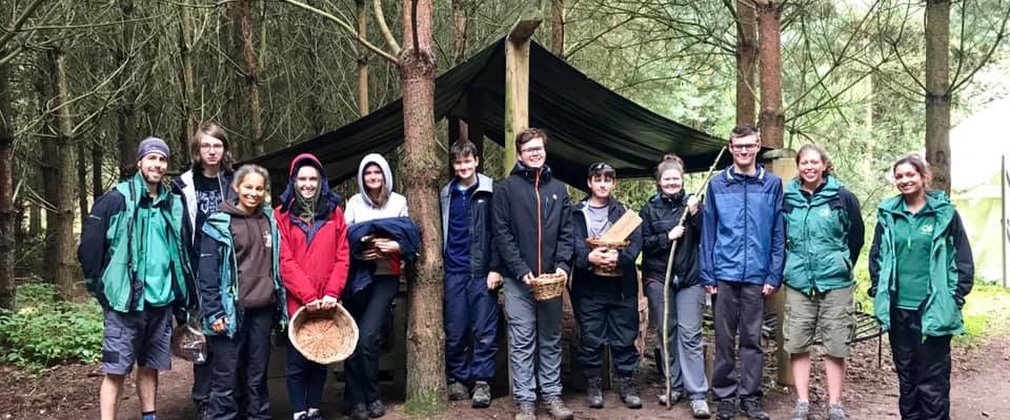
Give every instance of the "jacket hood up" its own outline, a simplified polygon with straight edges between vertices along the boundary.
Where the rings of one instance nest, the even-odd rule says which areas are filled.
[[[310,153],[304,153],[295,157],[292,161],[289,170],[289,182],[280,196],[281,206],[281,212],[289,212],[297,201],[296,194],[297,194],[295,178],[299,169],[304,166],[311,166],[317,169],[319,173],[319,199],[316,209],[317,216],[331,214],[334,209],[340,205],[342,201],[342,197],[330,188],[329,182],[321,163],[316,156]],[[361,175],[362,170],[359,170],[359,188],[361,185]]]
[[[377,164],[383,172],[384,178],[384,187],[387,194],[392,194],[393,177],[388,163],[382,155],[375,153],[371,153],[362,158],[362,161],[360,162],[357,176],[359,191],[362,197],[369,206],[376,207],[375,203],[371,199],[364,184],[363,175],[365,168],[372,163]]]

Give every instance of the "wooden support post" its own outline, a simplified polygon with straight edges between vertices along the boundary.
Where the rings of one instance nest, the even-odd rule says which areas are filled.
[[[776,346],[775,352],[777,364],[777,383],[786,386],[795,386],[790,365],[790,354],[783,349],[784,333],[785,288],[784,284],[778,291],[766,300],[766,304],[776,315],[776,332],[775,336]],[[783,185],[797,175],[797,169],[795,161],[796,152],[790,149],[776,149],[766,153],[762,156],[767,168],[782,179]]]
[[[542,21],[538,10],[526,10],[513,26],[506,40],[505,51],[506,65],[505,109],[504,157],[503,161],[504,173],[509,173],[516,161],[516,154],[514,142],[515,137],[518,132],[528,127],[529,121],[528,109],[529,89],[529,49],[532,35]]]
[[[454,176],[455,172],[453,168],[453,159],[451,151],[453,147],[461,138],[466,140],[467,136],[466,134],[467,129],[465,121],[457,117],[449,116],[451,117],[446,118],[447,125],[448,139],[446,146],[447,150],[447,169],[450,179]]]

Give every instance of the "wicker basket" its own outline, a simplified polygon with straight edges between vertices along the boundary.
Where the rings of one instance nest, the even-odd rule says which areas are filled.
[[[309,311],[304,307],[300,308],[291,319],[288,332],[289,338],[295,348],[304,356],[311,361],[322,364],[336,363],[347,359],[354,351],[358,340],[359,332],[356,324],[350,315],[339,303],[334,309],[321,311]]]
[[[618,250],[627,248],[630,244],[630,240],[614,241],[610,241],[599,238],[588,238],[586,241],[588,246],[591,250],[602,247],[611,250]],[[592,268],[593,273],[599,276],[610,277],[619,277],[623,276],[623,271],[618,265],[612,269],[604,267],[598,267],[594,265]]]
[[[556,298],[561,297],[564,291],[566,278],[563,274],[549,273],[544,273],[531,281],[532,292],[537,301],[544,301]]]

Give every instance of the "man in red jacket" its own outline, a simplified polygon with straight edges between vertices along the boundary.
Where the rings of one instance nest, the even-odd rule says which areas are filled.
[[[303,305],[308,310],[327,310],[335,307],[346,283],[349,260],[349,248],[347,240],[347,229],[340,205],[341,197],[331,190],[318,159],[313,154],[301,154],[291,162],[289,184],[279,198],[281,203],[274,211],[281,239],[280,262],[282,280],[287,291],[287,304],[290,318]],[[286,385],[295,420],[322,419],[319,408],[327,374],[326,366],[306,360],[289,342],[287,358]]]

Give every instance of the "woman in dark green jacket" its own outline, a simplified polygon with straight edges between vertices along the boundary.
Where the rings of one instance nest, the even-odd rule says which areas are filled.
[[[892,354],[899,381],[899,410],[903,419],[948,419],[951,362],[950,351],[951,335],[963,333],[961,309],[973,284],[974,266],[971,250],[959,215],[944,192],[926,190],[932,175],[927,164],[919,155],[909,154],[896,162],[892,169],[900,195],[885,200],[878,206],[878,221],[869,258],[871,282],[869,294],[874,297],[875,315],[882,328],[889,331]]]
[[[829,399],[828,420],[846,419],[841,400],[846,358],[850,355],[850,344],[854,324],[852,268],[864,243],[864,229],[858,200],[832,174],[833,168],[828,154],[819,146],[808,144],[801,147],[796,157],[798,176],[787,183],[784,195],[784,209],[787,237],[784,277],[786,292],[785,348],[791,355],[791,364],[798,400],[792,416],[792,420],[807,420],[809,413],[809,380],[811,365],[809,351],[818,332],[826,354],[825,362]]]

